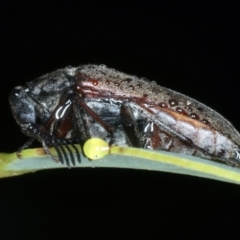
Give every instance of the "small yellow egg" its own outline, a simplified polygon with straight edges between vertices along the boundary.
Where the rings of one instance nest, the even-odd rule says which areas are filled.
[[[107,155],[109,154],[109,146],[107,142],[99,138],[92,138],[88,140],[87,140],[84,145],[83,148],[84,153],[88,158],[92,160],[96,160],[102,158]]]

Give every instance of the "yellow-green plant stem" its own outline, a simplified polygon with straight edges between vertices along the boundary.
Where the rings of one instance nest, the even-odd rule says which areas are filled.
[[[75,167],[99,167],[122,168],[142,169],[184,174],[207,178],[234,183],[240,184],[240,169],[212,161],[191,156],[160,151],[155,151],[135,148],[115,146],[109,147],[107,143],[100,139],[93,138],[86,142],[83,148],[85,155],[81,154],[81,164],[77,163]],[[40,170],[56,168],[67,168],[67,166],[55,162],[43,152],[45,151],[41,148],[35,149],[27,149],[22,152],[22,159],[18,159],[15,153],[8,154],[4,153],[0,153],[0,177],[9,177]],[[52,154],[57,155],[54,149],[50,149]],[[81,151],[80,147],[78,146],[79,150]]]

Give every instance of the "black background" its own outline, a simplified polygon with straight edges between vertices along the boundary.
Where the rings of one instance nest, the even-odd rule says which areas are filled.
[[[0,140],[1,152],[13,152],[27,140],[13,119],[8,103],[8,96],[11,89],[45,73],[70,65],[75,66],[88,63],[103,64],[124,72],[157,81],[159,84],[190,96],[215,109],[233,123],[236,128],[240,130],[239,113],[239,36],[239,17],[236,5],[196,1],[192,4],[185,2],[178,3],[161,1],[161,3],[150,2],[92,3],[76,3],[72,1],[61,2],[55,1],[5,1],[0,2],[1,46],[1,79],[0,83],[1,111],[1,136]],[[62,170],[43,171],[18,177],[0,179],[0,208],[1,234],[7,239],[43,236],[56,236],[64,230],[70,234],[77,232],[82,239],[87,226],[93,229],[102,224],[101,230],[88,232],[88,236],[97,233],[104,236],[114,229],[114,238],[120,234],[128,236],[130,230],[137,236],[142,236],[147,239],[153,236],[160,236],[164,233],[169,234],[193,231],[193,239],[207,239],[219,236],[239,236],[240,187],[236,185],[193,177],[156,172],[114,169],[66,169]],[[137,219],[140,223],[137,228],[132,225]],[[177,225],[182,227],[180,232],[176,230]],[[121,223],[112,226],[118,219]]]

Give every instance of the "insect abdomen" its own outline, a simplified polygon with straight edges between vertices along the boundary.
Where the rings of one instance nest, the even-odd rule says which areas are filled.
[[[165,110],[157,111],[156,109],[150,108],[155,114],[158,121],[164,124],[174,131],[175,131],[188,140],[193,144],[192,148],[185,149],[185,154],[191,154],[199,156],[202,156],[202,153],[209,158],[213,157],[231,159],[234,151],[238,149],[237,145],[225,136],[220,133],[209,126],[180,114],[171,111]],[[163,148],[170,151],[178,152],[184,150],[184,148],[180,150],[178,145],[178,143],[174,144],[177,140],[173,140],[173,145],[172,143],[167,149],[164,145]],[[192,150],[195,149],[195,151]]]

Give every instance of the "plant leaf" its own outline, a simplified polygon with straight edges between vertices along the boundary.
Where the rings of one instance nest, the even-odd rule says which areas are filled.
[[[86,142],[83,148],[87,158],[81,153],[81,164],[77,163],[75,167],[99,167],[120,168],[141,169],[167,172],[190,175],[239,184],[240,184],[240,169],[216,162],[188,155],[172,153],[170,152],[150,150],[136,148],[115,146],[109,147],[107,143],[100,139],[92,138]],[[22,159],[17,158],[16,153],[0,153],[0,177],[8,177],[41,170],[57,168],[66,168],[67,166],[55,162],[46,154],[42,148],[38,148],[34,149],[29,149],[22,151]],[[57,154],[53,147],[49,149],[51,153],[57,156]],[[81,151],[80,146],[75,146]],[[90,157],[93,160],[89,160]]]

